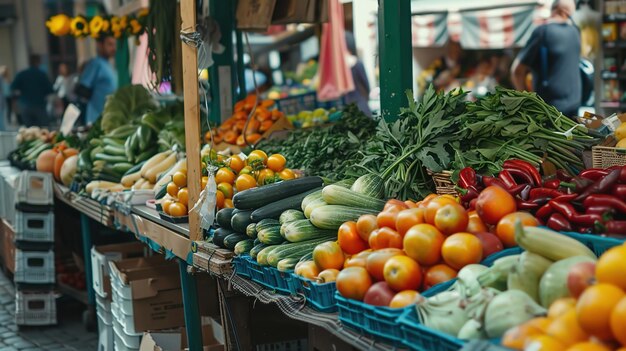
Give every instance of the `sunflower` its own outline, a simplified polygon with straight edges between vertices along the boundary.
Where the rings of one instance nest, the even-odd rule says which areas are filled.
[[[74,36],[78,38],[79,37],[84,37],[88,35],[89,33],[89,24],[87,20],[84,16],[80,15],[73,18],[70,23],[71,33]]]

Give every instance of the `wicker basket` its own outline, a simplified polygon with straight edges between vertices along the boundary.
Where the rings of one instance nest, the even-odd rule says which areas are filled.
[[[451,180],[452,172],[450,171],[444,171],[436,173],[429,170],[427,172],[432,178],[436,188],[436,193],[439,195],[452,195],[456,196],[458,193],[455,188],[455,183]]]
[[[592,164],[594,168],[608,168],[614,166],[622,166],[626,165],[626,149],[613,147],[603,146],[594,146],[592,149]]]

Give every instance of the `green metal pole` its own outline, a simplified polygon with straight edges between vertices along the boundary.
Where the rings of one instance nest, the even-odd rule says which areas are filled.
[[[223,117],[228,117],[232,114],[232,110],[236,96],[236,65],[234,61],[234,55],[232,35],[235,28],[235,10],[234,1],[220,1],[212,0],[209,7],[210,16],[217,21],[222,35],[220,42],[225,48],[224,52],[220,54],[213,54],[214,64],[210,69],[211,103],[211,110],[210,121],[220,124]]]
[[[405,91],[412,87],[411,7],[410,0],[379,0],[378,23],[379,35],[380,83],[381,115],[388,121],[397,120],[401,107],[407,106]]]
[[[190,351],[203,350],[203,343],[201,323],[197,290],[197,285],[195,277],[192,275],[187,273],[187,267],[188,265],[184,260],[180,259],[179,264],[180,275],[183,300],[184,317],[188,340],[188,346]]]

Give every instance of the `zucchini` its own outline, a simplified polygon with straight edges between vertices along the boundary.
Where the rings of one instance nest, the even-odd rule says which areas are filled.
[[[281,215],[280,214],[279,221],[281,225],[287,223],[292,222],[298,220],[306,219],[303,212],[298,210],[292,209],[284,211]]]
[[[324,181],[319,177],[314,176],[312,177],[305,177],[297,179],[284,181],[260,187],[249,189],[235,194],[233,198],[233,204],[238,209],[256,209],[288,197],[317,188],[321,187]]]
[[[280,226],[280,224],[278,220],[272,219],[264,219],[256,223],[256,228],[257,233],[261,230],[265,229],[266,228],[277,226]]]
[[[248,237],[244,234],[236,233],[232,233],[224,238],[223,243],[223,244],[225,248],[233,250],[238,242],[248,239]]]
[[[140,162],[131,167],[124,175],[124,176],[135,173],[139,171],[140,171],[141,167],[142,167],[144,162]]]
[[[311,223],[315,226],[322,229],[330,229],[337,230],[344,222],[351,221],[356,221],[361,215],[368,214],[375,214],[379,212],[375,210],[358,208],[339,205],[328,205],[319,207],[312,211],[310,219]]]
[[[281,246],[282,245],[269,245],[264,248],[258,252],[257,257],[256,255],[257,262],[259,265],[266,266],[268,265],[267,260],[267,258],[270,252],[275,249]]]
[[[262,243],[258,243],[260,244],[256,244],[250,249],[249,253],[252,258],[256,258],[259,252],[263,249],[268,246]]]
[[[350,189],[355,192],[375,198],[381,199],[385,196],[385,191],[384,180],[376,174],[371,173],[362,176],[357,179],[351,187]]]
[[[322,198],[316,199],[310,202],[304,210],[304,213],[306,218],[310,218],[311,214],[311,212],[315,209],[319,207],[329,205],[324,201],[323,196]]]
[[[163,186],[159,188],[158,189],[155,195],[155,199],[157,199],[158,200],[164,198],[167,193],[167,186]],[[218,223],[219,225],[219,220]],[[218,212],[219,214],[219,211]]]
[[[248,225],[253,222],[250,217],[252,211],[240,211],[234,210],[231,220],[231,227],[236,231],[241,233],[245,233]]]
[[[258,238],[255,238],[254,240],[254,244],[255,246],[261,244],[262,244]]]
[[[232,230],[225,228],[219,228],[215,230],[212,241],[215,245],[222,247],[224,247],[224,239],[228,236],[234,233]]]
[[[254,245],[253,244],[254,240],[252,239],[246,239],[241,241],[240,241],[235,245],[234,249],[234,253],[237,255],[241,255],[246,254],[252,249]]]
[[[257,231],[256,227],[258,225],[255,223],[251,223],[247,226],[246,230],[246,234],[249,238],[254,239],[258,238],[257,237]]]
[[[107,162],[108,163],[117,163],[128,162],[128,160],[126,156],[115,156],[107,154],[102,152],[103,153],[96,153],[94,158],[92,159],[97,160],[102,160]]]
[[[274,227],[266,228],[261,230],[257,234],[258,239],[263,243],[269,245],[273,245],[283,243],[284,239],[280,234],[280,229],[279,225]]]
[[[221,228],[232,229],[231,225],[231,221],[233,214],[234,209],[230,208],[226,208],[219,210],[216,215],[216,220],[218,224]],[[166,189],[166,186],[162,188]]]
[[[362,194],[356,192],[336,185],[329,185],[323,189],[322,193],[324,201],[330,205],[340,205],[358,208],[380,211],[385,207],[385,201]]]
[[[269,204],[257,209],[252,212],[251,217],[253,221],[257,222],[263,219],[270,218],[278,219],[283,212],[290,209],[297,209],[301,207],[302,200],[309,194],[318,189],[313,189],[299,194],[297,194]]]
[[[103,152],[109,155],[118,156],[126,156],[126,153],[124,147],[120,147],[109,145],[105,145],[103,149]]]
[[[322,198],[322,189],[320,189],[306,196],[302,201],[301,208],[303,212],[304,212],[308,204],[309,204],[315,200],[323,199]]]
[[[298,258],[287,258],[280,260],[276,266],[277,269],[282,272],[288,272],[294,270],[295,267],[299,260]]]
[[[113,165],[112,168],[116,173],[124,175],[127,171],[133,167],[133,165],[129,163],[125,162],[121,163],[118,163]]]
[[[280,260],[287,258],[297,258],[298,260],[314,250],[316,246],[324,242],[329,241],[335,240],[334,236],[327,236],[319,238],[298,243],[293,243],[285,244],[281,245],[274,249],[269,252],[267,258],[267,263],[271,266],[277,267],[276,266]]]
[[[333,230],[321,229],[313,225],[311,221],[307,219],[303,219],[305,220],[301,220],[288,223],[281,227],[283,233],[286,240],[293,243],[300,242],[317,238],[322,237],[333,236],[337,237],[337,231]]]

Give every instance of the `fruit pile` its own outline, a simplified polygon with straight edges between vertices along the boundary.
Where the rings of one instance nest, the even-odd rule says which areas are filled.
[[[621,148],[626,148],[626,122],[623,122],[616,130],[614,134],[616,140],[618,141],[616,147]]]
[[[305,128],[322,125],[328,123],[330,120],[330,115],[337,111],[334,108],[329,110],[322,108],[318,108],[312,111],[305,110],[301,111],[294,115],[288,115],[287,118],[295,127],[300,128]]]

